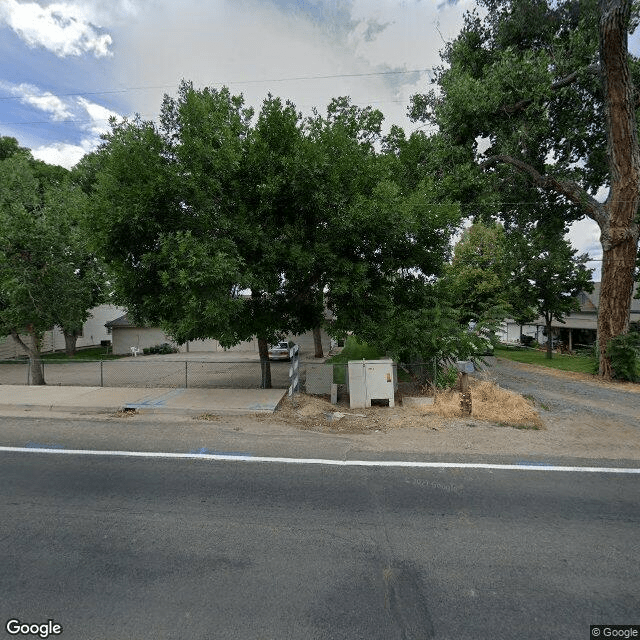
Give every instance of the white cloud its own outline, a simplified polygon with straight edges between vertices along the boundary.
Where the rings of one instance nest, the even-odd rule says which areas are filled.
[[[108,123],[111,117],[120,118],[119,114],[98,104],[89,101],[82,97],[78,97],[77,102],[86,112],[90,119],[90,124],[84,127],[95,136],[97,136],[108,131],[110,127]]]
[[[81,96],[60,97],[29,84],[14,85],[0,80],[0,88],[16,97],[23,103],[31,106],[50,115],[52,123],[71,119],[78,125],[78,131],[84,136],[79,145],[63,141],[32,147],[33,156],[50,164],[58,164],[69,168],[77,163],[83,155],[94,150],[100,142],[100,135],[109,130],[109,120],[112,116],[117,119],[121,117],[118,113]]]
[[[356,104],[373,106],[384,111],[386,127],[394,123],[413,128],[406,116],[410,95],[428,88],[428,73],[371,75],[375,73],[429,68],[440,63],[437,50],[444,46],[435,23],[446,38],[455,36],[462,23],[462,11],[471,5],[471,0],[465,0],[440,12],[433,3],[415,0],[352,0],[340,4],[332,0],[296,2],[288,0],[219,0],[208,2],[197,0],[154,0],[153,8],[129,20],[125,30],[117,31],[118,46],[114,60],[117,75],[125,85],[137,87],[164,87],[156,90],[149,89],[132,96],[137,111],[150,118],[157,116],[163,93],[173,93],[181,78],[192,80],[197,87],[228,84],[234,93],[243,93],[247,103],[258,108],[267,92],[292,100],[303,113],[308,114],[313,106],[323,111],[332,96],[349,95]],[[306,78],[285,82],[276,79]],[[319,79],[315,76],[343,76]]]
[[[23,83],[17,85],[0,81],[0,88],[10,93],[23,103],[34,107],[51,115],[53,121],[60,121],[72,117],[72,113],[69,109],[69,105],[60,98],[47,91],[43,91],[31,84]]]
[[[571,224],[568,234],[566,236],[571,243],[573,247],[581,253],[588,253],[591,261],[587,262],[587,267],[594,269],[592,278],[595,282],[600,281],[601,273],[602,247],[600,241],[600,230],[596,222],[586,217]]]
[[[44,6],[34,2],[20,2],[16,0],[3,0],[0,4],[0,24],[4,22],[30,47],[44,47],[60,57],[81,55],[91,51],[97,58],[112,55],[110,49],[113,40],[109,34],[99,32],[99,28],[92,24],[88,10],[81,5],[66,2],[54,3]]]
[[[60,165],[69,169],[75,165],[85,154],[93,150],[96,147],[94,141],[88,140],[83,140],[80,145],[76,145],[62,142],[38,147],[32,149],[32,153],[35,158],[43,161],[49,164]]]

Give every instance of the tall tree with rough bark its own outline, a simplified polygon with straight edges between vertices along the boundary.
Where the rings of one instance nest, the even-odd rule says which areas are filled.
[[[640,161],[636,114],[640,71],[638,60],[628,53],[628,35],[638,24],[637,8],[628,0],[478,0],[485,17],[475,12],[467,14],[462,32],[442,53],[447,66],[438,72],[439,90],[413,97],[412,114],[416,120],[434,120],[453,142],[474,152],[478,165],[505,181],[520,173],[539,189],[550,191],[563,197],[567,205],[565,223],[586,216],[599,224],[603,253],[602,276],[598,321],[601,376],[609,378],[612,372],[606,346],[611,339],[627,331],[639,234],[637,214],[640,201]],[[601,187],[608,187],[608,198],[602,203],[595,196]]]

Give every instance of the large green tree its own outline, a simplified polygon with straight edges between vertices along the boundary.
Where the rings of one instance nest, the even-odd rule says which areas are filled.
[[[0,335],[12,335],[30,357],[33,384],[45,384],[40,357],[41,342],[44,332],[58,325],[75,345],[74,335],[86,320],[90,309],[102,300],[105,284],[103,271],[86,246],[87,235],[82,226],[87,203],[86,195],[72,183],[66,170],[35,161],[27,151],[18,147],[14,140],[3,138],[0,145],[3,150],[11,150],[0,157]]]
[[[601,375],[611,377],[611,364],[606,351],[608,340],[627,331],[639,232],[637,214],[640,197],[640,153],[638,147],[636,112],[638,106],[636,86],[640,77],[638,62],[628,51],[628,35],[637,25],[637,12],[630,0],[478,0],[483,16],[475,12],[467,14],[462,32],[443,52],[444,67],[438,72],[438,91],[414,97],[412,111],[414,119],[435,121],[451,142],[474,152],[478,166],[504,180],[518,180],[521,175],[538,189],[560,195],[566,203],[566,222],[588,215],[600,226],[603,252],[602,279],[598,323]],[[610,193],[604,203],[594,197],[601,187],[608,187]]]
[[[522,266],[518,274],[521,298],[536,314],[544,318],[547,337],[547,358],[552,359],[552,334],[551,327],[553,320],[564,322],[565,316],[580,309],[579,293],[593,291],[591,278],[592,270],[585,267],[589,256],[585,254],[578,255],[578,251],[572,248],[570,242],[564,237],[562,220],[556,220],[554,224],[551,220],[530,229],[526,235],[511,236],[509,247],[514,262]]]
[[[314,275],[317,287],[323,289],[325,300],[334,317],[329,328],[337,335],[353,330],[369,343],[400,357],[418,354],[423,341],[416,338],[416,332],[429,332],[430,328],[416,320],[425,304],[431,304],[434,293],[430,282],[440,271],[449,254],[449,241],[460,220],[459,206],[437,192],[430,167],[421,161],[434,156],[433,145],[428,141],[426,149],[421,148],[424,138],[405,140],[403,133],[396,129],[384,140],[381,135],[382,115],[378,110],[353,106],[347,97],[331,101],[325,115],[316,114],[307,121],[305,142],[310,156],[301,165],[308,181],[298,199],[305,209],[306,231],[314,266],[308,271]],[[414,338],[407,344],[409,333]]]
[[[263,386],[271,386],[267,344],[289,332],[306,328],[306,306],[288,297],[283,267],[293,259],[290,229],[296,227],[296,214],[290,194],[292,159],[300,134],[299,117],[292,106],[269,96],[252,126],[253,110],[245,107],[241,96],[233,96],[226,88],[197,90],[184,81],[176,98],[166,96],[162,108],[160,126],[140,120],[115,125],[95,158],[86,162],[89,168],[95,168],[95,227],[99,250],[114,270],[118,295],[135,317],[162,325],[178,342],[215,337],[226,347],[257,336],[264,367]]]
[[[478,222],[465,229],[455,246],[451,263],[446,267],[443,284],[446,288],[451,304],[459,310],[461,322],[465,324],[491,318],[500,321],[512,312],[511,301],[511,280],[510,264],[503,226],[499,224],[485,224]]]
[[[100,251],[114,271],[119,298],[138,317],[161,325],[178,341],[212,337],[229,346],[256,336],[265,362],[267,343],[289,332],[300,332],[320,325],[325,305],[335,313],[331,328],[335,334],[353,330],[369,335],[397,317],[401,305],[412,304],[407,293],[418,289],[439,270],[448,253],[448,240],[459,219],[459,208],[453,204],[434,206],[431,185],[424,179],[407,189],[397,178],[398,157],[383,157],[376,151],[382,120],[380,111],[353,106],[347,97],[332,100],[325,113],[303,121],[293,106],[269,95],[256,115],[227,90],[197,89],[184,82],[176,98],[165,98],[159,126],[139,120],[115,124],[101,149],[83,165],[95,202],[95,235]],[[269,385],[267,366],[263,384]]]

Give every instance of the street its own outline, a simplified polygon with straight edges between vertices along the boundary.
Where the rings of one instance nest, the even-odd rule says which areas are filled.
[[[520,470],[364,468],[194,459],[149,459],[22,452],[0,452],[1,555],[0,560],[0,618],[42,625],[51,619],[62,627],[63,640],[184,638],[221,639],[344,638],[354,639],[589,638],[589,624],[638,624],[640,595],[640,492],[638,475],[539,471],[524,467]]]

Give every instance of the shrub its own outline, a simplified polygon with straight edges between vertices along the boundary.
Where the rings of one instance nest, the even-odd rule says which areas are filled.
[[[151,347],[145,348],[143,350],[144,355],[155,354],[170,354],[179,352],[178,348],[168,343],[163,343],[159,345],[155,345]]]
[[[607,343],[607,353],[611,361],[614,378],[635,382],[640,379],[640,334],[634,332],[618,335]]]
[[[439,367],[437,371],[434,383],[438,389],[450,389],[456,384],[458,377],[458,370],[454,367]]]

